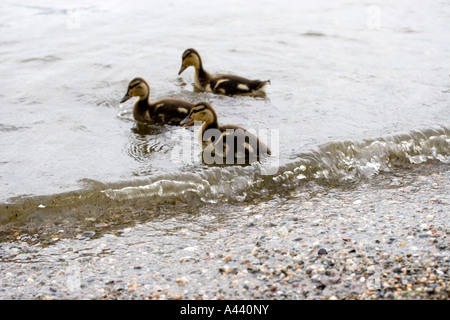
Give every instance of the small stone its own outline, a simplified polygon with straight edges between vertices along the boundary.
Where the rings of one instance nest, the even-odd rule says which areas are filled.
[[[188,280],[184,277],[176,279],[175,278],[175,282],[179,284],[180,285],[184,285]]]
[[[198,249],[198,247],[193,246],[195,247],[190,246],[192,247],[187,247],[183,249],[183,250],[191,252],[199,250]]]
[[[283,236],[281,237],[285,237],[287,236],[289,231],[285,228],[283,227],[284,228],[280,228],[278,231],[278,235]]]
[[[194,260],[194,258],[190,256],[188,256],[180,258],[179,262],[181,263]]]
[[[435,291],[435,287],[431,286],[427,286],[426,288],[425,286],[425,292],[429,293],[433,293]]]
[[[97,228],[105,228],[109,227],[109,224],[102,222],[103,223],[99,223],[94,226]]]
[[[367,273],[372,274],[374,274],[376,270],[374,265],[370,265],[372,266],[367,267]]]
[[[327,253],[328,253],[326,249],[322,248],[320,250],[319,248],[318,254],[321,255],[327,255]]]
[[[81,235],[84,237],[86,237],[90,238],[94,236],[96,234],[95,231],[85,231],[87,232],[83,232]]]
[[[261,270],[257,267],[253,266],[249,266],[248,268],[247,266],[247,271],[251,273],[256,273],[260,271]]]
[[[225,267],[221,267],[220,266],[219,271],[222,275],[223,273],[227,274],[229,270],[227,266],[223,266]]]

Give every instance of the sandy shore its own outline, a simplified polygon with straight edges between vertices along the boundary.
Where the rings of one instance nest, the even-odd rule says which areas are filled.
[[[450,171],[448,165],[421,165],[411,169],[399,169],[387,174],[382,174],[353,186],[330,187],[311,182],[268,201],[247,203],[240,205],[210,205],[194,209],[184,205],[172,211],[167,207],[159,209],[165,211],[164,217],[148,219],[124,229],[114,231],[84,231],[74,238],[54,237],[51,244],[29,243],[30,235],[16,234],[15,239],[0,244],[0,299],[290,299],[448,299],[450,295],[450,252],[449,235]]]

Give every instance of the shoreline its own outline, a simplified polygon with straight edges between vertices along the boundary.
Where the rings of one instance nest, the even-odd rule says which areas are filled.
[[[116,233],[108,232],[97,238],[86,233],[74,239],[56,239],[48,246],[30,245],[18,235],[15,241],[2,242],[0,248],[0,299],[214,299],[290,300],[396,299],[445,300],[450,297],[450,257],[449,234],[450,172],[448,164],[424,164],[409,169],[396,169],[392,172],[375,176],[349,188],[330,188],[310,182],[283,196],[273,197],[270,201],[232,205],[203,206],[196,212],[169,212],[165,217],[141,221]]]

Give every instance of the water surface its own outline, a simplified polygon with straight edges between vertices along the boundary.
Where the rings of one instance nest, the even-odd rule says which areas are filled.
[[[450,4],[444,1],[424,3],[419,1],[377,2],[376,7],[367,2],[335,1],[331,3],[294,2],[290,1],[222,2],[219,11],[208,1],[138,1],[131,4],[120,1],[97,2],[27,1],[18,2],[6,0],[0,4],[0,58],[2,62],[0,85],[0,203],[0,221],[12,221],[21,215],[38,217],[46,212],[82,215],[90,205],[97,211],[121,212],[119,203],[126,202],[137,210],[161,204],[200,202],[207,204],[258,199],[298,186],[311,179],[322,179],[334,185],[365,179],[396,166],[414,165],[432,161],[449,164],[450,96]],[[277,145],[280,151],[272,164],[277,166],[276,174],[264,175],[264,165],[221,167],[174,160],[173,155],[181,130],[193,135],[193,130],[167,126],[138,125],[131,117],[132,99],[120,107],[119,102],[130,80],[138,76],[145,78],[151,87],[151,101],[167,96],[193,101],[209,101],[215,106],[222,124],[236,124],[255,131],[273,133],[266,142]],[[222,96],[194,91],[192,68],[177,76],[183,51],[190,47],[197,49],[202,56],[205,68],[211,73],[228,72],[251,78],[270,79],[272,86],[265,97]]]

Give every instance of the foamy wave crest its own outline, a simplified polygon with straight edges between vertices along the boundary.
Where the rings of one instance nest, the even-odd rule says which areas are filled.
[[[387,138],[372,139],[359,142],[348,141],[344,142],[333,142],[321,146],[315,151],[298,155],[298,160],[293,163],[287,165],[281,173],[273,178],[277,184],[295,184],[299,181],[310,179],[322,179],[336,182],[368,178],[381,172],[390,172],[393,167],[413,165],[433,161],[438,161],[446,164],[450,163],[450,137],[448,128],[419,131]]]
[[[194,201],[196,199],[206,202],[213,203],[223,199],[241,201],[245,199],[247,195],[246,191],[252,188],[260,180],[254,177],[260,171],[256,169],[257,165],[246,167],[232,167],[224,168],[216,167],[194,173],[185,173],[164,175],[154,179],[149,184],[134,186],[129,186],[121,188],[112,188],[101,191],[111,199],[116,200],[121,200],[141,198],[150,198],[157,203],[165,200],[163,199],[178,200],[184,202]]]
[[[89,183],[87,189],[49,196],[23,197],[9,204],[0,205],[0,225],[10,222],[21,223],[37,217],[41,220],[50,219],[56,215],[62,219],[74,219],[76,214],[81,220],[90,215],[97,220],[97,215],[102,215],[106,208],[115,208],[120,212],[132,207],[132,211],[145,210],[154,205],[180,203],[200,205],[208,203],[240,202],[255,199],[261,199],[271,195],[283,194],[310,181],[327,184],[329,186],[338,186],[363,180],[384,172],[389,172],[395,168],[407,168],[424,163],[450,164],[450,132],[447,128],[442,129],[419,131],[387,138],[372,139],[359,142],[333,142],[320,146],[315,150],[297,155],[296,160],[280,166],[276,175],[268,175],[264,173],[264,165],[258,163],[247,166],[187,166],[178,172],[152,176],[145,180],[105,184],[101,182]],[[72,209],[77,208],[76,213]]]
[[[286,164],[280,167],[276,175],[266,175],[261,173],[263,166],[259,164],[244,167],[240,166],[196,168],[197,172],[169,174],[156,177],[144,185],[122,187],[102,191],[111,199],[120,200],[148,197],[152,202],[159,203],[174,199],[184,202],[190,202],[195,199],[211,203],[222,201],[242,201],[295,187],[309,180],[325,181],[336,184],[368,178],[381,172],[389,172],[395,167],[420,164],[429,161],[438,161],[444,163],[450,163],[450,144],[449,129],[444,129],[420,131],[386,138],[381,138],[356,142],[349,141],[343,142],[333,142],[320,146],[315,150],[298,155],[297,160]]]

